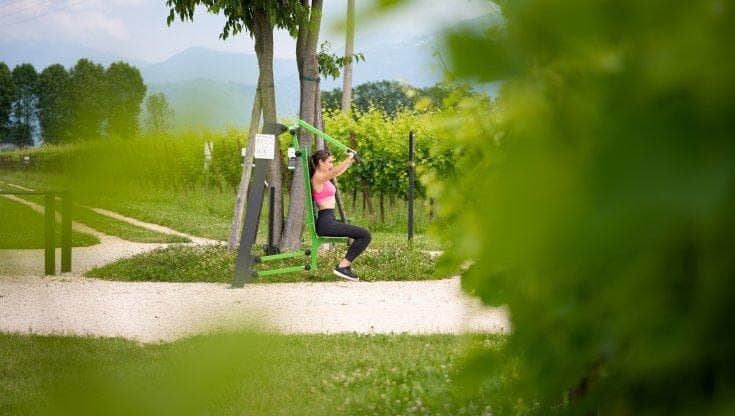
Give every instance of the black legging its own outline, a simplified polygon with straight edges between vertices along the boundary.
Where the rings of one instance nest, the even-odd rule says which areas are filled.
[[[360,227],[348,224],[337,222],[335,218],[334,209],[322,209],[318,211],[318,217],[316,223],[316,231],[319,236],[348,237],[354,240],[350,246],[345,257],[348,261],[352,262],[358,255],[362,253],[371,241],[371,235],[368,230]]]

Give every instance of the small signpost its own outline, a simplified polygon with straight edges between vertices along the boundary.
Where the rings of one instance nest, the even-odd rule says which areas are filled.
[[[30,166],[31,160],[30,155],[25,155],[23,158],[23,162],[25,173],[25,179],[28,179],[28,173]]]
[[[204,160],[205,182],[205,188],[208,189],[209,187],[209,178],[210,174],[209,172],[212,159],[213,147],[213,142],[204,142]]]
[[[275,157],[275,135],[271,134],[256,134],[255,140],[254,159],[260,159],[273,160]]]

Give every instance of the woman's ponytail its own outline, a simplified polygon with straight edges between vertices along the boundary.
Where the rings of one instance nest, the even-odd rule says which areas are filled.
[[[314,160],[316,156],[316,153],[315,153],[308,158],[308,164],[310,176],[312,179],[316,170],[316,166]]]
[[[320,160],[325,161],[332,155],[329,151],[321,149],[316,151],[309,159],[309,164],[310,178],[313,178],[317,167]]]

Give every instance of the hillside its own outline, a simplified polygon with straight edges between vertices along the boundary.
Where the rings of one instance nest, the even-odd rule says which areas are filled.
[[[214,129],[220,129],[230,126],[242,128],[249,125],[252,106],[256,86],[201,78],[192,80],[168,83],[148,84],[148,94],[164,93],[175,112],[176,130],[197,129],[201,128]],[[277,92],[277,106],[280,116],[292,116],[298,112],[298,90],[282,88]],[[145,120],[145,110],[141,115],[141,120]]]
[[[258,77],[258,66],[256,56],[251,53],[230,53],[199,47],[190,47],[179,53],[174,55],[163,61],[140,68],[143,78],[150,84],[167,83],[192,80],[201,78],[205,78],[217,81],[233,82],[241,84],[256,85]],[[282,59],[274,59],[274,73],[276,79],[286,77],[292,74],[296,74],[296,65],[294,60]]]

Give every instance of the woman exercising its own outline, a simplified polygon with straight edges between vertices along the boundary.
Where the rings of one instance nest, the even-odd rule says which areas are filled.
[[[348,237],[354,240],[350,246],[345,256],[333,271],[336,276],[352,281],[359,281],[358,277],[352,272],[351,265],[355,258],[365,250],[371,240],[371,235],[368,230],[353,225],[337,222],[334,213],[336,188],[330,181],[345,172],[354,162],[354,154],[350,152],[345,160],[335,167],[333,163],[333,156],[327,150],[318,150],[311,158],[311,185],[313,198],[319,209],[316,224],[316,233],[321,236]]]

